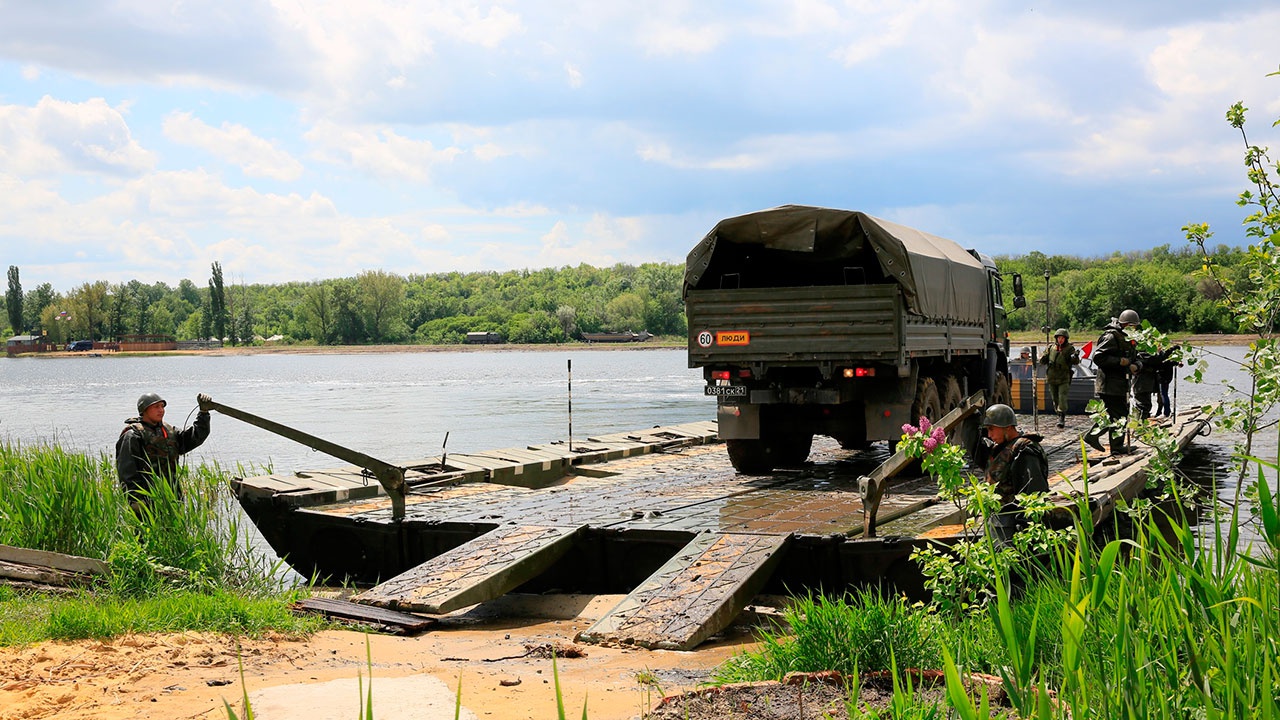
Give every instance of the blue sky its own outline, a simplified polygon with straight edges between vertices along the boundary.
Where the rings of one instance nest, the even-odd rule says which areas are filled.
[[[0,265],[19,265],[25,289],[47,281],[63,292],[87,281],[205,282],[217,260],[229,282],[268,283],[348,276],[373,268],[401,274],[679,261],[718,219],[782,204],[810,204],[860,210],[947,237],[990,254],[1039,252],[1093,256],[1184,242],[1180,227],[1189,222],[1210,222],[1220,243],[1244,244],[1235,197],[1245,187],[1241,141],[1223,119],[1228,105],[1242,99],[1251,110],[1251,137],[1265,145],[1280,107],[1280,48],[1280,5],[1260,2],[1067,2],[808,0],[774,2],[545,0],[537,3],[256,0],[185,2],[158,0],[0,0]]]

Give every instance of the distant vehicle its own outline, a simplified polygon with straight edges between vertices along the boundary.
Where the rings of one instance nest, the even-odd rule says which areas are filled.
[[[73,341],[66,346],[66,351],[89,351],[93,350],[94,344],[92,340],[81,340],[77,341]]]

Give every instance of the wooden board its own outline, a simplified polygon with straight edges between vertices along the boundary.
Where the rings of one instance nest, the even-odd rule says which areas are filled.
[[[766,583],[791,539],[790,535],[770,535],[701,533],[602,618],[577,637],[582,642],[634,645],[649,648],[690,650],[728,625]]]
[[[501,596],[539,574],[566,553],[581,527],[529,526],[509,524],[501,526],[479,537],[431,559],[355,597],[357,603],[429,613],[445,613]]]

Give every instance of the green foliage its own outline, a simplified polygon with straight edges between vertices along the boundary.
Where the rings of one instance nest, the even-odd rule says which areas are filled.
[[[984,479],[965,472],[966,462],[964,449],[946,442],[940,427],[934,427],[922,416],[919,427],[906,425],[898,449],[911,457],[922,458],[921,466],[937,482],[939,499],[954,503],[970,521],[965,524],[969,534],[949,546],[930,545],[916,549],[910,556],[920,567],[926,589],[931,592],[934,605],[942,612],[954,616],[979,611],[993,596],[995,578],[1006,575],[1014,565],[1047,553],[1062,545],[1068,539],[1065,531],[1051,529],[1039,520],[1054,508],[1045,494],[1018,495],[1018,506],[1030,522],[1007,542],[999,542],[987,535],[974,532],[978,527],[985,527],[990,517],[1000,510],[1001,502],[993,486]]]
[[[288,609],[290,597],[255,597],[221,591],[204,592],[174,591],[141,598],[129,598],[108,594],[85,595],[53,603],[48,614],[45,636],[60,640],[116,637],[126,634],[161,632],[205,631],[253,635],[273,632],[302,636],[323,629],[325,622],[313,616],[298,616]]]
[[[17,333],[25,329],[23,307],[23,297],[20,279],[20,269],[12,264],[8,269],[8,287],[5,297],[6,309],[10,326],[13,332]]]
[[[202,465],[178,475],[185,492],[180,500],[168,483],[155,484],[149,505],[137,516],[130,509],[117,480],[113,461],[103,453],[95,458],[49,446],[28,446],[7,443],[0,445],[0,543],[106,560],[115,571],[109,583],[116,592],[146,594],[163,585],[197,589],[227,586],[257,593],[273,587],[276,567],[253,550],[233,508],[226,471],[217,466]]]
[[[1201,274],[1216,288],[1219,305],[1231,314],[1239,326],[1256,335],[1248,350],[1243,364],[1249,375],[1250,387],[1245,389],[1226,384],[1233,396],[1224,401],[1218,415],[1218,422],[1223,428],[1243,433],[1244,441],[1237,446],[1237,458],[1251,457],[1254,434],[1264,428],[1263,418],[1280,403],[1280,340],[1276,336],[1280,313],[1280,199],[1276,185],[1280,182],[1280,163],[1271,160],[1266,148],[1251,143],[1245,129],[1247,109],[1238,101],[1227,110],[1227,120],[1239,133],[1244,146],[1248,181],[1252,188],[1241,193],[1236,204],[1251,211],[1243,220],[1246,235],[1252,242],[1233,269],[1225,267],[1206,249],[1212,234],[1207,223],[1189,224],[1183,228],[1187,238],[1199,251],[1203,259]],[[1244,480],[1245,463],[1241,460],[1239,479]]]
[[[835,670],[848,674],[891,669],[894,661],[905,667],[931,667],[936,665],[937,650],[936,637],[942,631],[938,617],[911,606],[901,597],[884,597],[870,590],[862,591],[834,598],[810,595],[800,597],[784,612],[783,625],[775,631],[762,631],[759,649],[739,654],[716,670],[716,682],[734,682],[771,679],[780,681],[787,673]]]

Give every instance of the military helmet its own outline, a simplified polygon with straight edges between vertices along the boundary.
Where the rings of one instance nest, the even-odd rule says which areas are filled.
[[[1065,328],[1058,328],[1054,333],[1055,338],[1059,336],[1069,339],[1069,331]]]
[[[1012,427],[1016,425],[1016,419],[1014,411],[1009,405],[1003,404],[994,404],[987,408],[982,419],[982,427],[988,427],[992,426],[999,427]]]
[[[147,392],[140,396],[137,402],[138,415],[142,415],[148,407],[157,403],[167,406],[167,402],[156,393],[152,392]]]
[[[1126,309],[1119,315],[1118,320],[1121,325],[1137,325],[1141,322],[1139,314],[1135,311],[1131,309]]]

